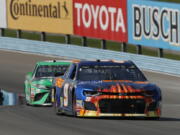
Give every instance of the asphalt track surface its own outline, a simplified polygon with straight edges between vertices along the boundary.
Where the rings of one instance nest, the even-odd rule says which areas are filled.
[[[63,135],[103,135],[180,135],[180,78],[163,74],[150,72],[145,72],[148,79],[152,82],[157,84],[161,87],[163,94],[163,112],[162,117],[159,121],[154,120],[132,119],[106,118],[108,119],[84,118],[76,118],[68,116],[56,116],[52,107],[33,107],[24,105],[7,107],[0,107],[0,135],[58,135],[56,134]],[[46,57],[28,54],[24,54],[15,52],[0,51],[0,87],[4,89],[8,90],[12,92],[23,93],[23,84],[26,72],[32,71],[32,70],[36,61],[55,59],[51,57]]]

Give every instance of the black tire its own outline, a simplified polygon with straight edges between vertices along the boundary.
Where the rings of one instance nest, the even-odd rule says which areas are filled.
[[[55,101],[53,104],[54,110],[56,115],[61,115],[62,113],[57,106],[57,103]]]
[[[62,110],[60,110],[57,104],[56,99],[56,98],[55,94],[56,96],[55,92],[54,95],[55,101],[53,102],[53,106],[55,114],[58,115],[62,115],[63,114]],[[55,88],[54,91],[56,92]],[[61,105],[60,104],[60,106],[61,106]]]
[[[72,99],[72,108],[73,116],[77,117],[76,106],[76,95],[74,91],[73,90]]]
[[[146,120],[160,120],[160,117],[147,117]]]

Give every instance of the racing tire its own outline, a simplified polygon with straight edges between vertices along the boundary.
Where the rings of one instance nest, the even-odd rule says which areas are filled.
[[[160,120],[160,117],[146,117],[148,118],[144,118],[147,120]]]
[[[62,115],[63,114],[61,110],[58,108],[57,103],[58,102],[54,102],[53,104],[54,110],[56,115]]]
[[[53,108],[54,108],[54,111],[56,115],[61,115],[64,114],[63,111],[61,109],[59,109],[58,105],[55,97],[55,101],[53,102]],[[60,104],[59,106],[61,106]],[[61,104],[61,103],[60,103]]]
[[[76,97],[75,92],[73,92],[72,103],[72,112],[74,117],[77,117],[76,106]]]

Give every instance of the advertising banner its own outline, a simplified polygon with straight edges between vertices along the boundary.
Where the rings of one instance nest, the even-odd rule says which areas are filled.
[[[74,28],[74,33],[77,35],[91,37],[98,38],[106,40],[112,40],[116,41],[125,42],[127,41],[127,28],[126,9],[127,5],[126,0],[73,0]]]
[[[0,28],[7,28],[7,23],[6,10],[6,0],[0,0]]]
[[[73,26],[72,5],[72,0],[7,0],[8,16],[8,27],[13,29],[17,29],[34,31],[47,32],[53,33],[72,34],[73,32]]]
[[[128,42],[132,44],[137,44],[154,47],[159,48],[175,50],[180,50],[180,4],[161,2],[152,1],[132,0],[128,0]]]

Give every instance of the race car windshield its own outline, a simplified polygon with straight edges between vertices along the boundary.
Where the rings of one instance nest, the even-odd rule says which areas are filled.
[[[35,76],[36,78],[47,77],[55,77],[58,73],[59,77],[60,75],[64,75],[64,74],[66,71],[68,67],[69,66],[54,65],[42,65],[44,66],[39,66],[36,71]]]
[[[133,65],[129,66],[121,65],[123,66],[82,66],[79,70],[77,77],[78,80],[83,81],[101,80],[122,80],[139,81],[146,81],[146,79],[140,70]]]

